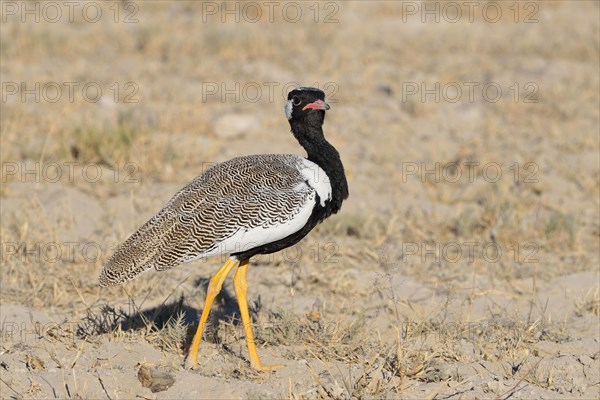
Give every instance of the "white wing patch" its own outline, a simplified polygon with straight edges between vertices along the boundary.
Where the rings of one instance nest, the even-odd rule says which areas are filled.
[[[324,207],[327,200],[331,200],[332,192],[330,181],[328,176],[323,169],[322,169],[316,164],[304,158],[303,162],[304,166],[301,171],[302,176],[305,178],[307,184],[316,191],[320,199],[320,205]]]
[[[216,247],[207,252],[188,261],[187,262],[200,258],[217,255],[236,253],[245,251],[270,243],[280,240],[298,231],[304,227],[308,221],[313,210],[315,197],[314,191],[308,198],[294,218],[283,224],[256,227],[251,229],[240,229],[233,235],[219,243]]]

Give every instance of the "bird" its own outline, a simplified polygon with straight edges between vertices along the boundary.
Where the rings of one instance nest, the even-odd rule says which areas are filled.
[[[306,152],[306,157],[294,154],[262,154],[241,156],[212,166],[180,190],[163,208],[122,243],[104,265],[99,277],[100,286],[105,287],[120,284],[152,269],[163,271],[184,263],[210,256],[226,256],[226,262],[210,279],[200,320],[185,361],[185,368],[198,368],[198,350],[211,307],[227,276],[236,268],[233,283],[238,302],[251,368],[260,371],[269,371],[279,366],[262,365],[256,348],[248,308],[246,275],[251,257],[276,252],[296,244],[323,220],[340,211],[343,201],[349,197],[348,185],[340,155],[336,148],[326,140],[323,131],[326,110],[330,108],[321,89],[309,87],[300,87],[289,91],[285,111],[292,134]]]

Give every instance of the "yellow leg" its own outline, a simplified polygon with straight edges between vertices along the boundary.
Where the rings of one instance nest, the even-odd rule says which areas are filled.
[[[186,360],[186,368],[193,368],[197,367],[198,350],[206,323],[208,317],[214,300],[220,291],[223,283],[228,275],[236,264],[237,263],[229,258],[226,263],[219,270],[210,280],[207,291],[206,298],[200,321]]]
[[[241,316],[248,349],[251,367],[256,370],[262,371],[266,371],[281,367],[280,365],[272,366],[263,366],[259,358],[254,340],[251,322],[248,309],[247,298],[247,287],[246,274],[249,260],[243,260],[238,268],[234,277],[234,287],[235,289]]]

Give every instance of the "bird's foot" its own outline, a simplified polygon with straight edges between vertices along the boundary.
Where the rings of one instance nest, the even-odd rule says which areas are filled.
[[[283,366],[285,365],[279,365],[281,364],[275,365],[263,365],[259,363],[258,364],[254,363],[251,363],[251,368],[257,371],[264,372],[271,372],[279,368],[285,367]]]
[[[185,361],[184,368],[187,370],[195,370],[199,368],[199,363],[198,365],[197,359],[192,359],[192,357],[187,357]]]

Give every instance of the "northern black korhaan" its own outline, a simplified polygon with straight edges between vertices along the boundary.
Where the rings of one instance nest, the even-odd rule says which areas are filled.
[[[272,253],[296,244],[324,219],[339,211],[343,201],[348,197],[348,188],[343,166],[338,151],[325,139],[322,127],[328,105],[321,90],[313,88],[300,88],[289,92],[285,112],[294,136],[307,153],[306,158],[297,155],[281,154],[252,155],[235,158],[212,167],[182,189],[152,218],[131,235],[108,260],[101,273],[99,280],[101,286],[109,286],[127,281],[152,268],[162,271],[199,258],[215,255],[229,255],[227,262],[210,280],[199,325],[190,348],[186,363],[190,367],[196,367],[199,345],[211,306],[228,274],[237,266],[234,283],[248,348],[251,367],[258,370],[269,370],[269,366],[263,366],[256,351],[246,297],[247,287],[246,276],[249,260],[254,255]]]

